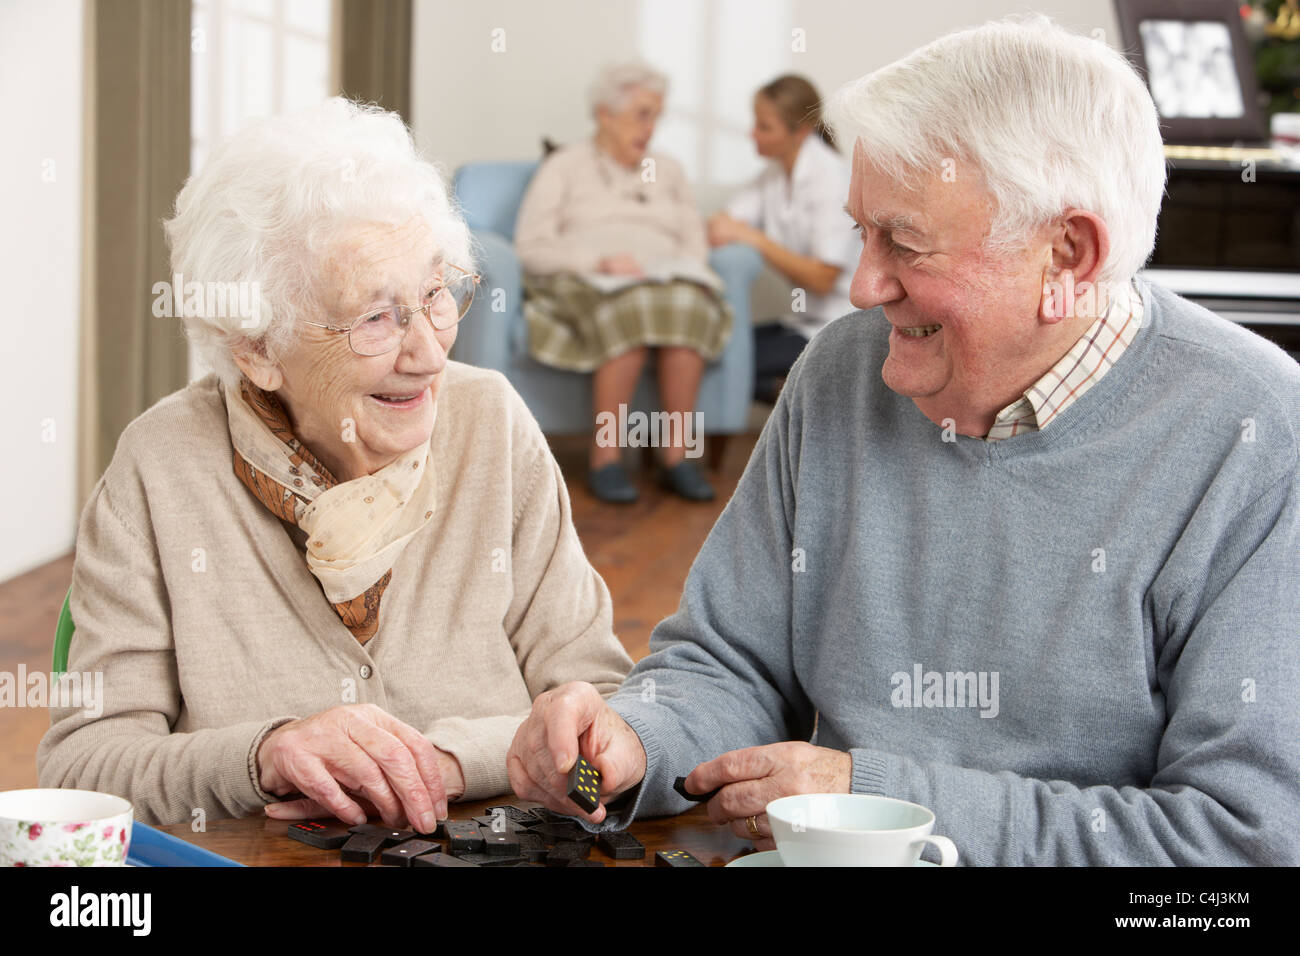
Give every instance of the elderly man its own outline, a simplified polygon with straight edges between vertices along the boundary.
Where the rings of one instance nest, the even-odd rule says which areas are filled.
[[[563,776],[580,751],[603,773],[603,803],[586,821],[607,828],[689,806],[670,786],[678,774],[694,794],[721,788],[708,804],[710,817],[770,848],[765,805],[783,794],[838,791],[891,796],[929,806],[968,864],[1159,864],[1300,863],[1300,587],[1299,370],[1280,349],[1135,276],[1151,248],[1165,172],[1156,115],[1146,88],[1115,51],[1037,19],[992,24],[946,37],[840,91],[831,109],[838,131],[857,144],[848,205],[864,240],[851,298],[862,309],[825,329],[798,362],[734,495],[693,565],[678,612],[657,627],[647,656],[607,704],[594,689],[570,684],[538,697],[507,758],[515,791],[567,809]]]

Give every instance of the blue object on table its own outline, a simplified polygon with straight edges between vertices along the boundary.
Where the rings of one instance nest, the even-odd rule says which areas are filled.
[[[519,207],[538,163],[534,161],[474,162],[457,169],[452,188],[473,234],[478,253],[478,270],[484,277],[483,285],[459,331],[451,357],[465,363],[502,372],[525,401],[545,434],[590,433],[593,429],[590,376],[545,366],[531,358],[527,349],[527,327],[522,308],[523,271],[513,245],[515,222]],[[723,279],[734,316],[732,335],[719,359],[706,367],[696,405],[706,432],[713,435],[739,434],[747,430],[754,377],[750,287],[762,268],[762,256],[750,246],[735,243],[712,250],[708,265]],[[654,380],[654,361],[650,361],[628,410],[654,411],[661,408]]]
[[[147,867],[241,867],[245,865],[138,822],[133,822],[131,840],[127,860],[128,865]]]

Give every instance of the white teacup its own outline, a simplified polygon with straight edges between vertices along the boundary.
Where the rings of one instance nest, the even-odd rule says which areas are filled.
[[[0,866],[124,866],[130,842],[134,810],[130,802],[115,795],[77,789],[28,789],[0,792]]]
[[[779,853],[786,866],[910,867],[916,865],[925,844],[930,843],[939,848],[942,866],[955,866],[958,855],[955,845],[947,837],[931,835],[935,820],[934,814],[923,806],[898,799],[862,794],[800,794],[777,799],[767,805],[766,812]]]

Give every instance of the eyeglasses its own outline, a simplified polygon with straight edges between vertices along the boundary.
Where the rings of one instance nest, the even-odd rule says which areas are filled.
[[[345,328],[305,321],[305,324],[348,335],[350,347],[356,354],[369,357],[385,354],[398,347],[407,333],[412,316],[417,313],[425,313],[435,330],[446,331],[456,326],[467,314],[482,276],[447,263],[445,267],[456,272],[452,279],[432,279],[425,283],[424,304],[417,307],[394,305],[364,314]]]

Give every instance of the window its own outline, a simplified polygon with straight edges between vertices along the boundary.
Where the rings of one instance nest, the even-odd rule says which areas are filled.
[[[670,90],[655,136],[655,148],[682,162],[689,180],[704,192],[717,192],[720,187],[734,187],[754,178],[762,168],[763,160],[756,154],[750,137],[753,92],[793,66],[792,15],[789,2],[755,3],[739,0],[700,3],[696,0],[647,0],[639,5],[639,53],[645,60],[669,76]]]
[[[332,94],[330,38],[333,13],[331,0],[195,0],[192,7],[191,60],[192,100],[192,135],[191,172],[200,168],[210,146],[236,130],[248,118],[279,113],[311,106]]]
[[[247,119],[309,107],[332,95],[336,87],[331,75],[332,0],[195,0],[192,7],[191,42],[191,174],[200,169],[211,146],[237,130]],[[191,382],[207,373],[191,350],[189,372]]]

